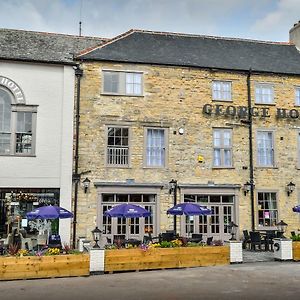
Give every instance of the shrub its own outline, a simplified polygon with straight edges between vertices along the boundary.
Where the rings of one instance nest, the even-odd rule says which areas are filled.
[[[60,249],[56,248],[49,248],[45,254],[45,255],[50,256],[55,255],[59,255],[60,253]]]
[[[300,234],[296,235],[291,236],[291,239],[294,241],[300,241]]]
[[[160,244],[160,247],[163,248],[171,248],[172,246],[172,242],[164,241],[163,240]]]
[[[17,254],[18,252],[20,247],[19,246],[18,244],[10,244],[8,248],[8,254],[12,256],[18,255]]]

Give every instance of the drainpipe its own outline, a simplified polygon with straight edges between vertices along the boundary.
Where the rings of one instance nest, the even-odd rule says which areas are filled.
[[[252,112],[251,95],[251,85],[250,87],[251,79],[251,69],[250,67],[247,77],[247,86],[248,106],[248,118],[247,120],[249,132],[249,167],[250,175],[249,173],[250,181],[250,191],[251,211],[251,226],[253,232],[255,229],[255,225],[254,196],[254,177],[253,156],[253,136],[252,119],[252,115],[251,110]]]
[[[80,84],[81,78],[83,75],[83,70],[81,70],[78,64],[75,69],[75,73],[77,88],[76,102],[75,121],[75,139],[74,160],[74,171],[73,175],[74,189],[74,199],[73,220],[73,237],[72,244],[75,249],[76,241],[76,236],[77,214],[78,192],[80,181],[80,174],[78,174],[78,167],[79,155],[78,157],[79,149],[79,139],[80,117]]]

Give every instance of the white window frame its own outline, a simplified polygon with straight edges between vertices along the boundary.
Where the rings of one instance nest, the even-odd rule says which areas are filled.
[[[260,167],[275,167],[275,134],[274,130],[264,129],[258,129],[256,132],[256,152],[257,166]],[[272,163],[270,164],[261,164],[260,162],[259,155],[258,138],[259,133],[271,133],[272,135],[272,141],[271,147],[272,158],[271,156]]]
[[[115,95],[128,96],[132,96],[136,97],[143,96],[144,89],[143,86],[144,81],[143,78],[143,72],[141,71],[119,70],[115,70],[106,69],[102,70],[102,91],[101,93],[105,95]],[[118,84],[117,92],[110,91],[106,91],[105,88],[105,83],[106,77],[104,76],[110,74],[114,75],[117,80],[117,86]],[[127,91],[128,87],[128,85],[132,85],[134,90],[135,86],[139,86],[140,90],[140,92],[135,92],[131,93]],[[132,82],[129,82],[130,78],[133,74],[133,76],[138,75],[140,75],[140,84],[139,82],[135,82],[134,76]]]
[[[300,106],[300,87],[298,86],[296,87],[295,88],[295,106]]]
[[[11,118],[10,123],[11,121],[10,132],[10,152],[8,153],[0,153],[0,156],[21,156],[30,157],[35,156],[36,152],[36,132],[37,110],[37,105],[32,105],[20,104],[16,103],[15,97],[12,94],[9,90],[4,87],[0,86],[0,89],[2,89],[9,94],[10,94],[11,98]],[[16,145],[17,123],[17,114],[20,112],[30,113],[32,118],[31,125],[31,149],[30,153],[26,152],[22,153],[23,152],[16,152]]]
[[[232,82],[230,81],[212,80],[212,100],[217,101],[233,102],[232,101]],[[225,85],[229,85],[229,90],[228,92],[225,88]],[[220,89],[217,90],[215,87],[217,86],[215,85],[219,85]],[[219,98],[217,94],[218,93],[220,94]],[[229,94],[229,97],[225,95]]]
[[[279,218],[279,206],[278,195],[278,191],[274,190],[269,190],[265,189],[267,190],[257,190],[256,195],[257,202],[256,200],[257,206],[257,225],[259,229],[276,229],[276,225],[271,225],[259,224],[259,211],[264,211],[262,212],[269,211],[276,211],[277,219],[276,217],[275,224],[278,222]],[[258,195],[259,193],[268,194],[275,194],[276,198],[276,209],[271,209],[270,207],[267,209],[263,208],[259,209],[259,200],[260,202]],[[271,216],[270,214],[270,218],[271,220]],[[264,219],[266,219],[265,217],[264,215]],[[273,217],[272,219],[274,219]]]
[[[168,148],[168,130],[167,128],[155,127],[145,127],[144,130],[144,167],[147,168],[163,168],[167,167]],[[152,165],[148,164],[148,155],[147,157],[148,150],[147,152],[148,144],[148,130],[160,130],[164,132],[164,159],[163,157],[164,163],[160,165]]]
[[[270,105],[275,104],[274,93],[274,88],[273,84],[267,83],[256,83],[255,86],[255,103],[258,104]],[[265,89],[270,89],[271,94],[262,94],[262,90]],[[264,101],[264,99],[263,99],[265,95],[270,95],[271,99],[271,101]]]
[[[213,128],[213,158],[212,162],[213,168],[232,168],[233,166],[233,132],[232,128]],[[224,134],[225,132],[229,132],[230,134],[230,142],[231,142],[229,146],[225,146],[224,143]],[[216,132],[219,131],[221,136],[221,142],[220,146],[216,146],[215,143],[215,132]],[[216,165],[215,162],[215,150],[220,150],[220,165]],[[225,165],[225,150],[230,151],[230,165]]]
[[[131,148],[131,131],[129,126],[115,125],[106,125],[105,144],[105,163],[106,167],[128,168],[129,168],[130,164]],[[122,164],[120,163],[109,163],[109,157],[108,150],[109,152],[108,136],[108,132],[109,128],[126,128],[128,131],[128,143],[127,147],[121,147],[121,146],[118,148],[126,148],[127,150],[127,163]]]

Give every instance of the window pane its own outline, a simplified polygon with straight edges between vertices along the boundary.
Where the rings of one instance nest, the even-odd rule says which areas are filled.
[[[161,167],[165,165],[165,136],[164,134],[165,130],[163,129],[147,129],[147,141],[146,156],[146,160],[147,166],[156,166]]]
[[[10,152],[10,144],[11,136],[10,134],[6,134],[0,133],[0,153],[3,154],[9,154]]]
[[[129,147],[129,140],[128,136],[129,132],[128,128],[118,127],[108,127],[107,135],[107,163],[113,165],[128,165]]]
[[[11,98],[8,92],[2,89],[0,89],[0,133],[10,133],[11,128],[10,130],[11,124],[10,126],[11,120]]]
[[[231,84],[230,82],[214,81],[213,80],[212,87],[212,94],[213,100],[231,100]]]
[[[257,133],[257,153],[258,165],[264,166],[268,166],[273,165],[274,161],[273,140],[273,132],[262,131]]]
[[[103,87],[103,91],[107,93],[119,93],[119,72],[112,72],[104,71],[103,74],[104,75],[103,78],[104,82]]]
[[[255,89],[256,102],[259,103],[264,103],[268,104],[273,103],[273,88],[272,86],[262,85],[257,85]]]
[[[142,89],[141,87],[142,81],[142,74],[140,73],[126,73],[126,94],[139,95],[143,94],[142,93]]]
[[[213,131],[214,142],[213,140],[214,148],[214,152],[213,165],[216,167],[230,167],[232,164],[232,131],[227,129],[218,129]]]
[[[18,112],[17,115],[17,121],[16,142],[16,153],[28,153],[28,154],[32,152],[32,113],[24,112]]]
[[[300,88],[296,88],[295,91],[295,105],[296,105],[300,106]]]
[[[264,226],[276,226],[276,224],[278,220],[277,201],[276,197],[276,193],[272,193],[266,192],[268,193],[258,193],[258,200],[259,198],[258,205],[258,213],[259,225]]]

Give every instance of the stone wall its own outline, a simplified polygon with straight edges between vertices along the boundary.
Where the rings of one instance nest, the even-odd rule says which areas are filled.
[[[160,226],[162,230],[170,227],[173,219],[166,216],[165,212],[172,204],[173,199],[168,192],[167,184],[172,178],[177,179],[179,184],[207,184],[209,180],[217,184],[238,184],[242,186],[249,180],[248,127],[242,126],[239,119],[229,117],[203,114],[203,106],[208,103],[214,105],[218,104],[240,106],[247,106],[247,73],[225,72],[179,67],[92,62],[82,64],[84,73],[81,85],[81,112],[79,161],[80,171],[92,170],[88,176],[92,181],[90,192],[85,194],[80,190],[78,209],[78,235],[88,236],[95,225],[97,205],[97,193],[93,181],[112,181],[123,182],[132,177],[136,182],[165,184],[166,188],[161,190],[160,200],[161,208]],[[255,203],[257,203],[256,190],[278,191],[279,217],[289,224],[288,230],[294,230],[300,227],[298,215],[292,212],[292,207],[298,203],[298,187],[300,187],[299,171],[297,167],[299,150],[297,142],[300,126],[300,120],[276,119],[276,107],[294,109],[295,94],[294,87],[300,84],[300,77],[279,75],[255,75],[251,77],[252,106],[254,102],[254,86],[256,82],[265,82],[274,84],[275,105],[254,105],[257,107],[269,107],[270,118],[255,117],[253,124],[253,144],[256,148],[256,132],[260,127],[275,130],[275,157],[276,163],[274,168],[260,168],[256,166],[256,154],[254,150]],[[101,69],[144,71],[144,96],[138,97],[101,95]],[[127,125],[131,128],[130,154],[130,168],[113,168],[105,166],[105,125]],[[144,126],[160,126],[168,129],[167,167],[163,168],[145,168],[143,164],[144,144]],[[212,168],[213,146],[212,131],[214,127],[233,128],[233,168]],[[211,83],[218,79],[232,81],[232,103],[227,103],[212,100]],[[251,221],[250,194],[245,195],[241,189],[239,195],[239,229],[251,229]],[[284,187],[292,180],[296,185],[296,191],[288,197]],[[198,163],[198,155],[204,156],[204,163]],[[178,133],[178,128],[184,128],[184,135]]]

